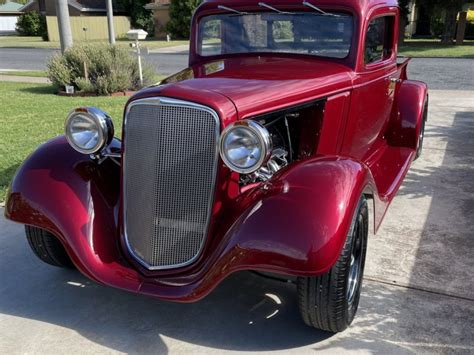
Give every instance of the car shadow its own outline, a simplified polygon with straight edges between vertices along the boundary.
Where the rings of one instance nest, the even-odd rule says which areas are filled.
[[[455,113],[452,126],[430,124],[426,138],[432,140],[423,156],[425,168],[418,168],[416,164],[407,177],[406,183],[400,194],[414,200],[425,197],[431,199],[430,205],[420,238],[414,261],[413,270],[410,276],[410,283],[431,290],[441,290],[447,293],[471,299],[474,294],[472,279],[474,244],[472,224],[474,220],[474,149],[474,111],[462,111]],[[439,155],[439,148],[445,146],[442,162],[437,164],[431,155]]]
[[[474,112],[456,112],[453,125],[449,127],[438,123],[428,122],[427,129],[425,133],[425,148],[422,156],[419,160],[425,160],[428,164],[418,164],[415,162],[408,173],[401,188],[397,194],[401,196],[406,196],[411,199],[416,199],[425,196],[434,196],[439,192],[448,187],[459,187],[459,183],[468,184],[472,181],[473,167],[465,162],[469,156],[469,152],[474,151],[474,143],[473,139],[474,131],[473,127],[474,121]],[[437,166],[434,162],[430,161],[430,149],[445,149],[442,147],[446,147],[446,151],[441,166]]]
[[[0,313],[44,322],[72,329],[91,341],[121,352],[150,353],[167,353],[167,347],[161,336],[171,337],[185,342],[218,349],[245,351],[263,351],[291,349],[316,343],[329,338],[332,334],[308,328],[301,320],[298,311],[294,284],[266,279],[249,272],[242,272],[232,275],[217,287],[209,296],[198,302],[185,304],[163,301],[114,289],[94,283],[75,270],[58,269],[44,264],[32,255],[25,238],[21,234],[2,242],[9,252],[0,258],[0,271],[3,275],[0,290]]]

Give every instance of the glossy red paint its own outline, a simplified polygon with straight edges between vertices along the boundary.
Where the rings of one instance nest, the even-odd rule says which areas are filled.
[[[209,64],[196,65],[185,71],[185,75],[181,73],[165,80],[165,82],[171,81],[172,85],[158,86],[154,94],[159,93],[164,96],[171,96],[168,90],[175,90],[179,88],[195,94],[205,96],[207,92],[213,92],[221,94],[231,100],[237,108],[239,119],[243,119],[267,112],[271,109],[273,111],[286,107],[291,101],[291,106],[325,97],[351,89],[353,72],[347,67],[340,64],[330,63],[321,59],[301,57],[265,57],[253,56],[249,57],[238,57],[223,59],[212,63],[220,68],[212,73],[205,69]],[[183,79],[183,75],[187,79],[175,82],[179,78]]]
[[[346,59],[326,59],[302,55],[237,55],[202,58],[195,52],[196,24],[202,16],[221,11],[216,8],[220,2],[212,0],[203,3],[194,15],[189,68],[167,79],[160,85],[141,90],[129,103],[142,98],[163,96],[191,101],[210,107],[219,115],[222,129],[237,120],[253,118],[274,111],[312,102],[322,103],[324,108],[319,115],[322,119],[320,130],[313,138],[316,148],[311,154],[281,170],[266,183],[259,183],[240,189],[239,174],[230,171],[221,161],[218,171],[211,221],[205,247],[198,260],[186,267],[163,271],[147,271],[131,257],[123,244],[122,226],[121,171],[119,166],[108,160],[100,164],[74,151],[63,137],[56,138],[38,148],[20,168],[13,181],[8,195],[5,213],[10,220],[47,229],[58,237],[79,269],[93,280],[122,289],[177,301],[194,301],[208,294],[223,278],[235,271],[249,269],[305,276],[321,274],[328,270],[337,259],[347,234],[359,198],[363,193],[373,197],[375,209],[374,224],[378,228],[415,155],[427,94],[426,84],[407,80],[406,63],[396,64],[396,37],[399,13],[395,0],[356,0],[318,1],[318,6],[327,11],[344,11],[354,14],[355,27],[352,51]],[[369,21],[381,15],[394,16],[393,50],[391,56],[375,64],[365,65],[363,60],[365,33]],[[266,2],[282,9],[296,8],[302,11],[310,11],[299,1],[272,0]],[[255,1],[233,0],[232,8],[260,11]],[[118,148],[121,142],[113,141]]]
[[[334,157],[321,157],[303,161],[282,172],[272,182],[241,194],[235,200],[235,209],[225,211],[230,217],[220,221],[219,229],[214,229],[218,243],[206,253],[206,258],[190,272],[158,277],[150,277],[131,266],[119,244],[120,229],[117,218],[120,198],[119,178],[120,172],[118,166],[109,161],[99,165],[73,150],[62,136],[44,144],[22,165],[9,191],[6,215],[11,220],[48,230],[60,239],[76,266],[87,276],[101,283],[134,292],[142,292],[162,298],[189,301],[199,299],[211,291],[219,281],[237,270],[250,269],[272,271],[294,275],[313,275],[326,271],[336,259],[347,232],[358,200],[365,186],[374,182],[368,168],[353,160]],[[318,180],[316,187],[308,186],[308,179]],[[296,219],[301,223],[288,223]]]
[[[428,101],[428,94],[426,84],[418,81],[405,81],[399,85],[395,108],[392,113],[392,118],[387,131],[387,140],[390,145],[397,147],[407,147],[413,149],[417,149],[418,145],[418,139],[421,127],[421,122],[423,119],[423,113]]]

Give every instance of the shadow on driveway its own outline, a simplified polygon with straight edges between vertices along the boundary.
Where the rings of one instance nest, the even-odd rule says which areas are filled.
[[[0,259],[0,270],[4,275],[0,295],[0,313],[57,325],[74,330],[91,341],[121,352],[152,353],[166,353],[167,347],[160,336],[169,337],[192,344],[218,349],[249,351],[281,350],[310,345],[328,338],[330,334],[316,331],[305,326],[300,319],[296,304],[295,285],[263,279],[249,272],[236,273],[225,281],[210,295],[198,303],[184,304],[161,301],[144,296],[131,294],[96,284],[84,277],[77,271],[52,268],[36,260],[22,235],[9,236],[8,247]]]

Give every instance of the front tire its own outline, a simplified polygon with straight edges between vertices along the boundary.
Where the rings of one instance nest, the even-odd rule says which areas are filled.
[[[28,242],[35,255],[44,262],[51,265],[64,268],[74,268],[74,266],[66,251],[60,241],[52,234],[44,230],[30,226],[25,226],[25,231]]]
[[[335,265],[325,274],[313,277],[297,277],[297,286],[299,310],[304,322],[309,326],[329,332],[340,332],[347,328],[352,322],[357,311],[359,301],[367,247],[368,227],[368,211],[367,200],[363,196],[360,200],[342,251]]]

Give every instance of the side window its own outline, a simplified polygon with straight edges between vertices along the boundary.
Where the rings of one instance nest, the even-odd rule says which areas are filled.
[[[221,20],[214,19],[206,20],[203,26],[201,26],[201,34],[200,32],[201,40],[201,45],[200,54],[207,56],[218,55],[222,53],[221,30]]]
[[[392,55],[393,47],[393,38],[394,16],[385,16],[372,20],[369,24],[366,36],[365,47],[365,63],[368,64],[386,59],[387,59]]]

